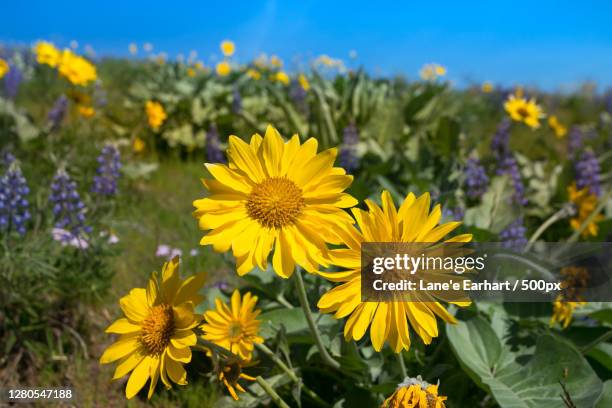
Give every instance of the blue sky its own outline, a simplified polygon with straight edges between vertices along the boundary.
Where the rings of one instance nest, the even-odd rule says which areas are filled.
[[[353,65],[362,64],[373,74],[416,76],[422,63],[437,62],[448,67],[450,79],[459,84],[491,80],[497,83],[533,85],[548,89],[569,89],[586,80],[594,81],[602,88],[612,86],[612,2],[600,1],[413,1],[284,1],[241,2],[237,1],[150,1],[122,1],[114,5],[100,1],[71,2],[63,1],[6,2],[2,7],[4,16],[0,28],[0,42],[28,44],[38,39],[48,39],[65,46],[74,39],[82,46],[89,43],[99,55],[128,55],[127,47],[130,42],[151,42],[157,51],[165,51],[172,57],[195,50],[207,62],[219,57],[218,43],[225,38],[233,39],[237,46],[237,58],[244,62],[262,52],[280,55],[286,62],[325,54],[348,61],[350,49],[359,54]]]

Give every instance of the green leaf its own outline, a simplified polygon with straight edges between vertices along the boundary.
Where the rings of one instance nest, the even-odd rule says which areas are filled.
[[[262,322],[260,326],[260,332],[263,338],[272,338],[280,328],[284,325],[287,335],[296,334],[308,330],[308,324],[301,308],[288,309],[282,308],[263,313],[258,317]],[[313,313],[314,318],[320,328],[326,327],[335,323],[334,319],[328,315],[321,315]]]
[[[479,206],[467,209],[465,214],[464,221],[467,226],[475,226],[478,228],[488,230],[494,233],[499,233],[509,224],[517,218],[517,209],[511,205],[512,188],[508,188],[509,184],[509,180],[507,176],[493,178],[490,188],[482,197],[482,202]]]
[[[455,155],[458,149],[458,145],[460,129],[460,124],[455,119],[445,116],[439,120],[435,139],[433,141],[439,152],[443,156],[448,158],[452,155]]]
[[[612,406],[612,380],[609,380],[604,383],[603,387],[603,391],[601,396],[599,400],[595,406],[595,408],[608,408]]]
[[[478,385],[490,392],[500,406],[514,408],[565,407],[560,395],[562,390],[558,381],[563,381],[576,407],[592,407],[602,393],[602,383],[588,363],[571,343],[551,335],[545,335],[538,338],[534,354],[526,365],[520,366],[516,360],[518,356],[505,346],[487,321],[480,316],[465,322],[460,322],[456,325],[447,325],[447,333],[453,350],[461,364]]]

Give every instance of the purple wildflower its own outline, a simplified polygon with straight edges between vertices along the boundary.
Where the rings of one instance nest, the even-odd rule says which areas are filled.
[[[27,198],[29,191],[26,181],[17,162],[13,162],[6,173],[0,180],[0,232],[4,232],[8,234],[11,230],[17,231],[18,234],[24,235],[26,231],[26,223],[31,217],[28,209],[29,205]]]
[[[483,166],[482,166],[477,158],[469,158],[465,170],[465,182],[467,186],[467,195],[471,198],[480,198],[487,190],[489,179]]]
[[[495,156],[498,160],[504,158],[510,154],[509,140],[510,134],[510,129],[511,123],[506,117],[498,126],[496,132],[493,137],[491,143],[491,150]]]
[[[232,112],[235,114],[240,114],[242,110],[242,102],[241,95],[237,87],[234,87],[232,93]]]
[[[528,242],[526,235],[527,230],[524,224],[523,218],[521,217],[516,220],[507,226],[499,235],[499,237],[502,243],[502,247],[511,249],[516,250],[522,250]]]
[[[359,131],[355,124],[352,122],[343,129],[343,141],[340,148],[339,163],[346,171],[350,173],[357,169],[359,165],[356,151],[359,140]]]
[[[70,239],[80,237],[85,233],[91,232],[91,227],[85,225],[85,217],[86,209],[76,188],[76,182],[73,181],[65,170],[59,169],[53,179],[51,187],[51,193],[49,197],[49,202],[52,207],[55,228],[65,230],[71,234]]]
[[[307,103],[307,92],[297,80],[293,80],[290,85],[289,90],[289,96],[300,113],[305,116],[309,116],[309,107]]]
[[[11,64],[9,72],[6,75],[4,79],[4,87],[5,95],[10,99],[14,99],[18,93],[19,87],[23,79],[23,75],[21,71],[18,67],[13,64]]]
[[[218,131],[216,125],[212,124],[206,134],[206,144],[207,158],[208,162],[213,163],[225,163],[225,158],[220,148],[220,141]]]
[[[600,166],[597,158],[592,150],[588,149],[583,152],[580,158],[575,164],[576,184],[578,189],[582,189],[588,187],[593,194],[599,196],[601,192],[600,177]]]
[[[583,131],[579,128],[574,126],[569,130],[568,141],[568,156],[573,159],[577,154],[579,150],[583,147],[584,141],[584,135]]]
[[[120,158],[120,154],[117,148],[112,145],[105,145],[97,159],[99,166],[97,170],[97,175],[95,176],[93,181],[92,192],[102,195],[115,195],[117,192],[117,182],[120,176],[120,171],[121,165]]]
[[[521,176],[518,164],[516,160],[512,155],[508,155],[507,157],[503,158],[499,161],[499,165],[497,171],[497,175],[509,175],[511,179],[514,189],[514,193],[513,198],[516,203],[520,205],[526,205],[528,201],[525,195],[525,188]]]
[[[51,125],[52,129],[57,129],[60,125],[66,115],[68,107],[68,99],[65,95],[61,95],[55,102],[48,114],[48,119]]]

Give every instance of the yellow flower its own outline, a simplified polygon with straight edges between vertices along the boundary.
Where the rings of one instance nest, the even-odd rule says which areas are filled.
[[[597,196],[589,191],[588,187],[578,190],[575,182],[568,187],[568,191],[569,201],[575,205],[576,211],[576,216],[570,219],[570,226],[577,231],[583,223],[595,209],[597,205]],[[599,229],[597,223],[603,220],[605,216],[598,214],[583,231],[581,235],[585,238],[589,236],[597,236]]]
[[[494,87],[493,83],[489,81],[484,81],[481,87],[481,89],[483,93],[489,93],[493,92],[494,88]]]
[[[216,71],[217,75],[222,76],[226,76],[230,74],[231,70],[231,66],[228,61],[222,61],[216,64]]]
[[[147,101],[145,107],[149,125],[154,131],[158,130],[167,118],[167,115],[163,107],[159,102],[153,101]]]
[[[132,148],[133,152],[138,154],[139,153],[143,152],[146,147],[146,144],[144,140],[137,136],[136,136],[132,143]]]
[[[304,91],[308,91],[310,89],[310,85],[308,80],[306,76],[303,74],[299,74],[298,79],[299,84],[300,84]]]
[[[220,47],[221,50],[224,56],[231,56],[234,54],[235,50],[235,43],[229,40],[225,40],[221,42]]]
[[[245,362],[235,361],[231,362],[224,362],[219,368],[218,378],[223,383],[234,400],[238,401],[239,399],[238,395],[236,391],[245,392],[244,388],[237,382],[241,379],[252,381],[257,380],[253,377],[243,373],[242,370]]]
[[[558,296],[553,303],[553,314],[550,321],[550,325],[551,327],[557,323],[559,323],[564,329],[568,327],[572,320],[574,310],[586,304],[585,302],[565,301],[562,296]]]
[[[229,307],[218,298],[215,300],[216,306],[216,310],[210,310],[204,313],[204,318],[205,322],[200,326],[204,333],[203,338],[212,342],[230,351],[245,360],[251,360],[254,343],[263,343],[263,338],[257,335],[260,321],[256,319],[261,310],[254,310],[257,300],[257,296],[252,296],[250,292],[247,292],[242,299],[238,290],[235,290],[231,298],[231,303]]]
[[[506,111],[514,121],[523,122],[531,128],[534,129],[538,128],[540,125],[539,121],[544,115],[540,106],[536,104],[534,99],[527,100],[524,98],[511,94],[506,102],[505,101],[504,107]]]
[[[226,252],[231,248],[236,259],[237,271],[241,276],[252,270],[256,265],[265,271],[270,252],[274,250],[272,262],[275,272],[284,279],[291,276],[297,263],[313,274],[320,264],[325,265],[326,242],[335,243],[339,240],[333,232],[346,227],[354,221],[343,209],[354,206],[357,202],[351,195],[342,192],[351,184],[353,178],[345,173],[344,168],[332,167],[338,152],[334,147],[317,154],[318,140],[310,138],[302,144],[297,134],[286,143],[277,130],[268,125],[264,138],[257,134],[253,135],[249,144],[235,136],[229,136],[228,164],[205,164],[214,178],[202,180],[204,184],[211,193],[209,197],[194,201],[195,211],[194,216],[199,219],[199,227],[203,230],[213,230],[200,241],[200,245],[212,245],[217,252]]]
[[[120,334],[119,340],[107,348],[100,359],[101,365],[119,361],[112,379],[118,379],[131,372],[125,391],[128,399],[134,397],[144,386],[150,378],[148,398],[151,398],[159,378],[167,388],[171,388],[171,381],[180,385],[187,384],[184,363],[189,363],[192,357],[191,348],[197,341],[195,329],[199,323],[198,315],[194,313],[194,309],[203,299],[198,293],[204,282],[204,274],[193,276],[185,280],[179,279],[179,260],[176,256],[172,261],[164,263],[160,280],[154,272],[146,288],[136,288],[120,300],[120,305],[126,317],[116,321],[107,328],[105,332]]]
[[[316,306],[324,313],[334,313],[336,320],[349,316],[344,328],[344,336],[347,341],[362,339],[370,325],[370,337],[375,350],[380,352],[386,340],[395,352],[410,349],[409,324],[426,345],[431,343],[432,338],[438,335],[436,315],[447,322],[455,323],[455,319],[438,301],[422,302],[395,301],[391,302],[361,302],[361,242],[438,242],[462,223],[452,222],[439,225],[442,214],[439,204],[430,212],[430,195],[426,193],[417,198],[410,192],[397,211],[389,192],[385,191],[381,194],[382,208],[369,200],[365,200],[370,212],[354,208],[352,211],[361,231],[353,227],[346,234],[341,230],[346,248],[329,250],[330,263],[347,270],[340,272],[318,273],[329,281],[342,283],[323,295]],[[470,242],[472,234],[462,234],[449,239],[443,242]],[[460,306],[467,306],[470,302],[455,302]]]
[[[9,65],[4,59],[0,58],[0,79],[4,77],[9,71],[10,69]]]
[[[246,71],[246,75],[250,77],[251,79],[255,80],[259,80],[261,77],[261,73],[258,71],[254,69],[249,69]]]
[[[554,131],[557,138],[563,138],[567,133],[567,128],[560,123],[558,119],[555,115],[551,115],[548,119],[548,123],[551,128]]]
[[[445,401],[447,397],[438,395],[438,385],[429,384],[418,376],[414,378],[407,377],[403,382],[399,384],[395,392],[383,402],[381,408],[445,408]]]
[[[279,68],[283,66],[283,62],[278,56],[274,55],[272,55],[270,59],[270,62],[272,66]]]
[[[281,83],[285,85],[288,85],[290,81],[290,79],[288,75],[283,71],[279,71],[272,76],[272,79]]]
[[[522,86],[518,85],[519,86],[516,86],[514,94],[517,98],[522,98],[524,95],[524,90]]]
[[[187,68],[186,72],[189,77],[194,77],[196,76],[196,72],[194,68],[190,67],[188,68]]]
[[[36,44],[34,49],[36,56],[38,64],[44,64],[48,65],[52,67],[56,67],[60,60],[60,52],[52,43],[41,41]]]
[[[85,118],[92,118],[95,113],[95,109],[91,106],[84,106],[82,105],[78,107],[78,110],[81,116],[82,116]]]
[[[84,58],[73,53],[71,50],[65,49],[62,53],[59,63],[58,70],[61,75],[70,81],[73,85],[86,85],[90,82],[95,81],[97,77],[96,67]]]
[[[446,74],[446,68],[438,64],[426,64],[422,67],[420,71],[420,75],[423,80],[432,81]]]

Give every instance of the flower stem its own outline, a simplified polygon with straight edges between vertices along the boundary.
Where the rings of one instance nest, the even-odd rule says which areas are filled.
[[[290,408],[288,404],[279,396],[269,383],[267,383],[263,377],[259,376],[255,379],[262,388],[270,397],[275,404],[281,408]]]
[[[312,390],[303,383],[301,378],[289,367],[271,350],[263,343],[259,344],[255,343],[255,347],[269,357],[280,369],[286,373],[290,380],[297,384],[300,384],[303,391],[309,396],[310,396],[317,405],[323,407],[332,407],[323,400]]]
[[[595,347],[599,344],[604,342],[612,338],[612,330],[609,330],[609,331],[605,333],[596,339],[592,342],[581,348],[580,353],[585,354]]]
[[[402,377],[402,381],[408,376],[406,367],[402,351],[400,351],[397,355],[398,363],[399,361],[400,370]]]
[[[318,349],[322,359],[325,363],[336,369],[340,369],[340,364],[331,357],[324,345],[320,334],[312,315],[307,297],[303,279],[302,276],[302,272],[300,267],[296,265],[296,269],[294,274],[300,303],[306,318],[307,322],[315,340]]]
[[[571,204],[568,204],[555,213],[543,223],[540,226],[531,237],[524,251],[527,252],[530,250],[537,240],[551,225],[560,220],[568,217],[571,213]]]

